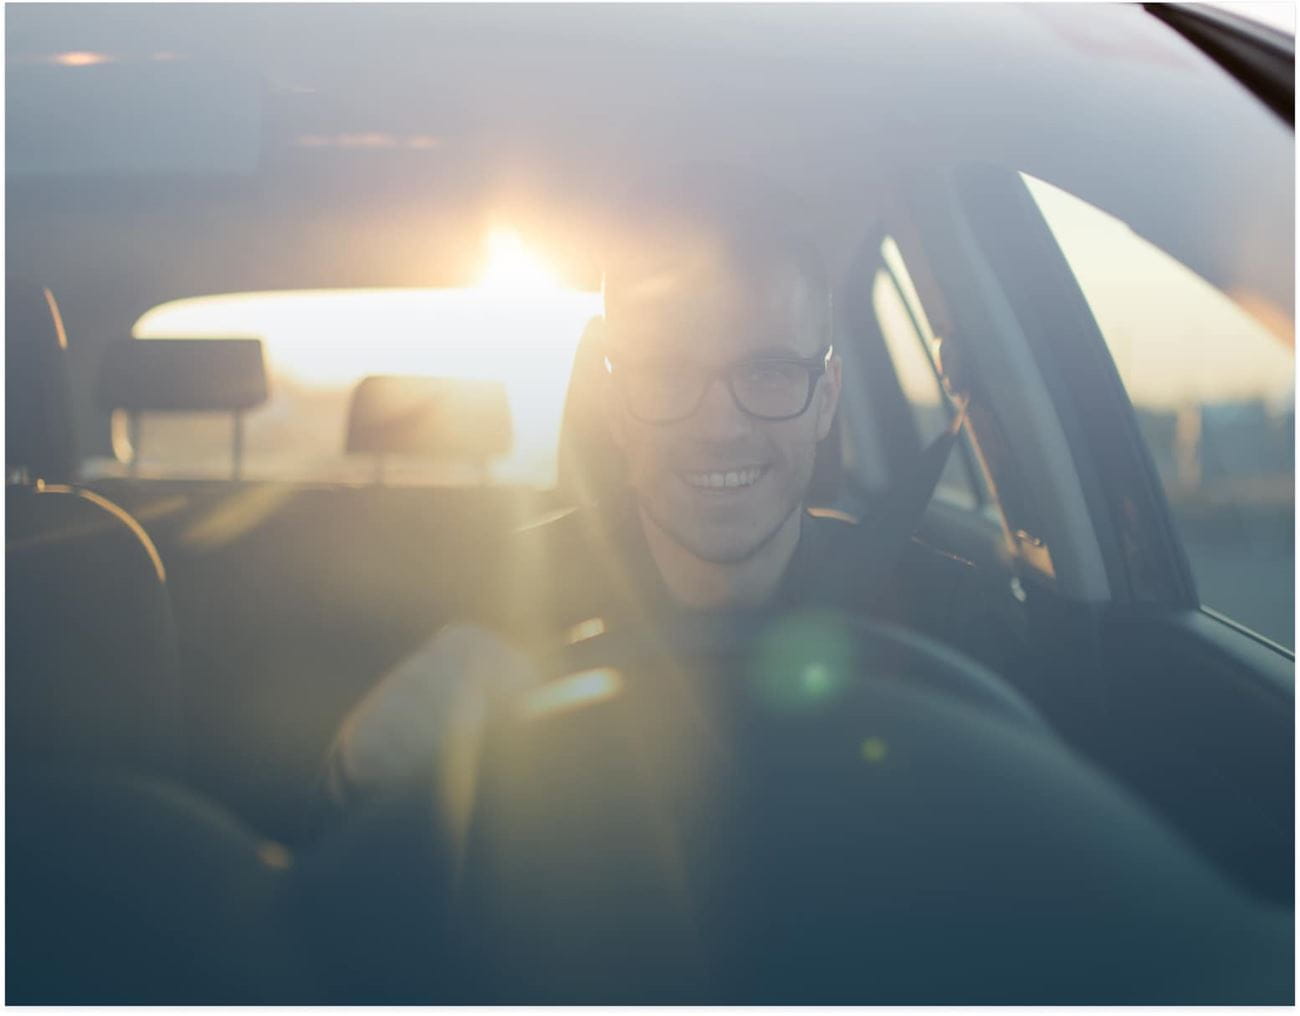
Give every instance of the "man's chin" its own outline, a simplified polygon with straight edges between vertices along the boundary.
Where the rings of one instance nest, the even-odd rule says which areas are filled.
[[[767,539],[754,540],[741,543],[733,541],[723,542],[710,540],[697,534],[689,534],[683,537],[675,534],[670,534],[687,550],[698,559],[713,564],[725,566],[740,565],[754,557],[768,543]]]
[[[715,525],[702,525],[695,519],[664,517],[651,510],[646,513],[663,533],[696,558],[715,565],[732,566],[743,564],[762,552],[780,532],[788,517],[788,513],[765,526],[742,529],[738,532],[735,520]]]

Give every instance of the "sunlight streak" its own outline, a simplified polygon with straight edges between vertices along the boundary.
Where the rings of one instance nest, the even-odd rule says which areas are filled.
[[[527,696],[521,704],[521,711],[528,719],[538,719],[607,700],[619,694],[623,686],[623,680],[619,672],[612,668],[600,668],[575,674],[550,682]]]

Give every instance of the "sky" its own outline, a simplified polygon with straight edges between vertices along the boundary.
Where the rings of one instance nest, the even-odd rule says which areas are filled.
[[[1025,179],[1079,283],[1106,341],[1135,406],[1174,411],[1189,405],[1260,399],[1276,407],[1294,403],[1294,350],[1212,285],[1135,233],[1121,221],[1055,187],[1024,174]]]
[[[1235,13],[1294,35],[1295,31],[1295,5],[1291,3],[1271,2],[1227,2],[1212,2],[1204,5]]]

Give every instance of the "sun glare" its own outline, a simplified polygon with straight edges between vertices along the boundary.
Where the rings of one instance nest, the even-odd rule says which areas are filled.
[[[600,293],[572,290],[560,285],[548,266],[527,248],[516,232],[501,229],[488,236],[488,258],[478,285],[462,289],[374,289],[241,293],[181,300],[156,307],[140,318],[132,332],[136,338],[257,336],[263,339],[273,384],[273,406],[294,388],[343,396],[364,377],[372,375],[419,375],[504,382],[513,418],[515,448],[495,472],[499,479],[545,484],[553,481],[555,448],[575,348],[588,321],[602,310]],[[344,420],[338,420],[340,446]],[[280,402],[287,417],[293,410]]]
[[[525,246],[520,236],[514,230],[498,229],[490,233],[488,239],[488,260],[479,284],[480,290],[506,295],[534,295],[558,291],[560,287],[553,271]]]

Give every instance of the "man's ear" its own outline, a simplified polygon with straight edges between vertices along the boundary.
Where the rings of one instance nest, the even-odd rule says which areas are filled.
[[[841,361],[838,354],[833,354],[818,385],[819,392],[816,399],[817,415],[817,440],[820,441],[826,438],[830,431],[840,395],[842,380]]]

